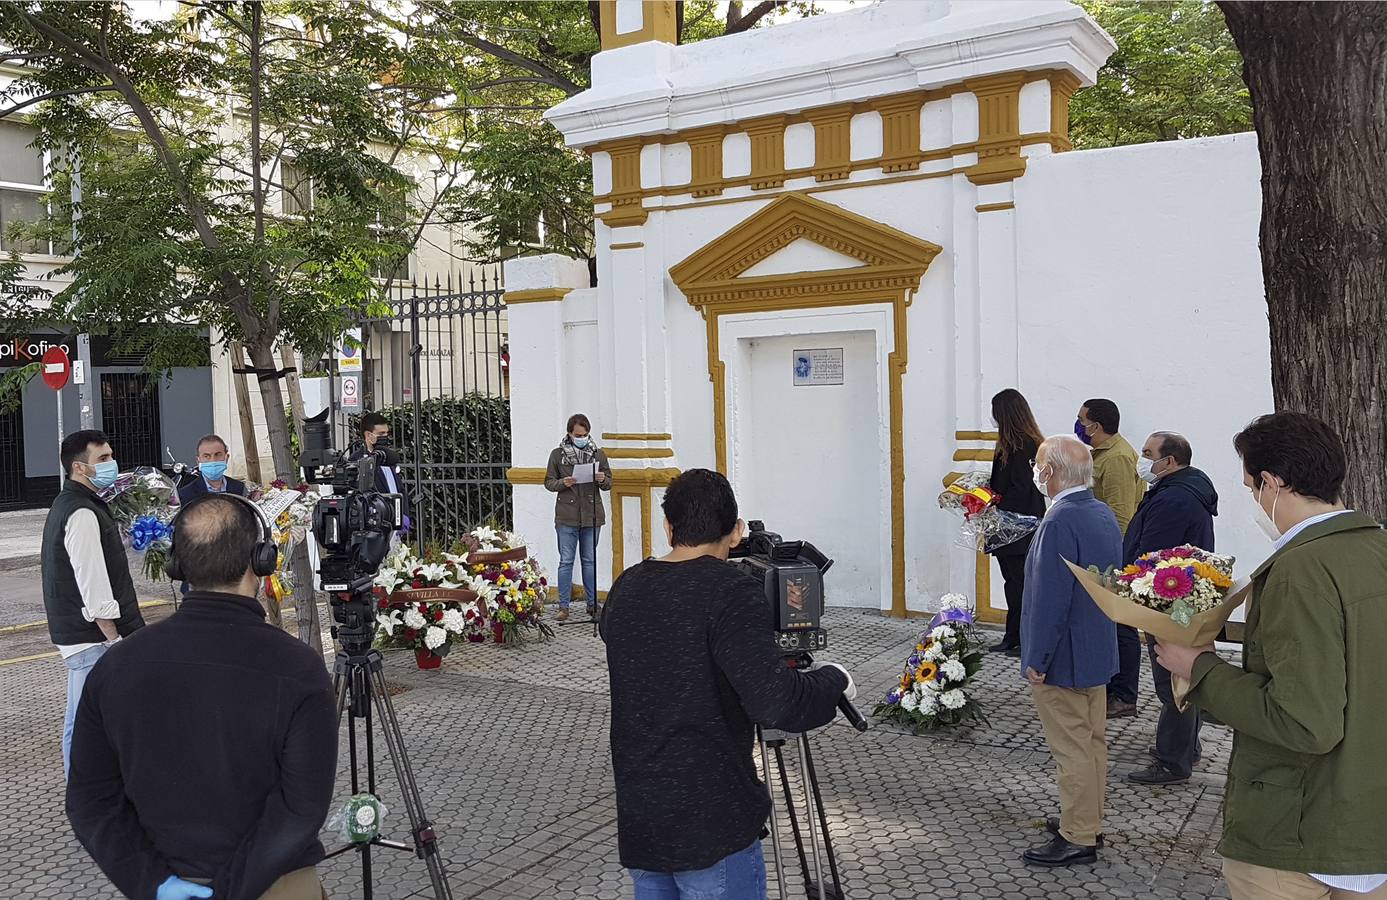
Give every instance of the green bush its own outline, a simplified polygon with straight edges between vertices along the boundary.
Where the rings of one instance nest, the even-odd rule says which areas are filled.
[[[415,445],[414,408],[410,403],[378,410],[390,421],[392,439],[402,458],[400,470],[414,486],[423,504],[414,522],[413,539],[424,544],[447,546],[474,527],[484,524],[509,530],[513,528],[512,493],[505,474],[510,466],[511,431],[509,398],[474,393],[456,397],[432,398],[421,402],[419,445],[421,477],[416,477],[414,461]],[[350,419],[354,435],[360,419],[359,413]]]

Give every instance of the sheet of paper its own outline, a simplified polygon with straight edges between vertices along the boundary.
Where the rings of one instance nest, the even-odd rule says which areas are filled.
[[[573,470],[573,476],[578,484],[590,484],[594,482],[596,463],[576,464]]]

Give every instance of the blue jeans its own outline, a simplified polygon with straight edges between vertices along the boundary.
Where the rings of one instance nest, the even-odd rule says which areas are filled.
[[[757,840],[747,849],[730,855],[707,869],[672,873],[663,873],[632,869],[630,873],[635,887],[635,900],[764,900],[767,896],[767,875],[761,841]]]
[[[579,554],[581,544],[581,559],[582,581],[587,593],[587,603],[592,606],[597,600],[597,580],[596,553],[599,529],[595,527],[581,527],[556,525],[560,562],[558,573],[558,586],[560,607],[567,609],[571,602],[575,556]]]
[[[77,710],[88,674],[107,649],[107,645],[103,644],[88,648],[65,659],[64,663],[68,670],[67,702],[62,739],[62,748],[65,779],[67,778],[70,766],[71,744]]]

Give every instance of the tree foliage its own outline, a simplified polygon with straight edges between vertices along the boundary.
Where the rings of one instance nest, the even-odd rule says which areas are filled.
[[[1247,87],[1241,78],[1242,58],[1216,5],[1195,0],[1150,3],[1143,0],[1080,0],[1081,4],[1116,41],[1118,48],[1099,71],[1097,85],[1078,91],[1070,105],[1070,136],[1077,148],[1094,148],[1226,134],[1252,130],[1252,114]]]

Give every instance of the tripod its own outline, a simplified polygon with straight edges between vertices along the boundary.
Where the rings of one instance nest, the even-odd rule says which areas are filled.
[[[758,725],[757,734],[763,774],[771,797],[770,830],[776,879],[780,900],[790,900],[779,828],[779,816],[770,759],[773,751],[778,778],[803,878],[806,897],[822,900],[845,900],[839,870],[831,841],[824,804],[807,733],[794,734],[772,730],[764,731]],[[795,745],[804,792],[805,818],[802,833],[786,767],[784,749],[789,742]],[[823,878],[823,864],[818,837],[820,832],[832,882],[832,887],[825,884]],[[809,864],[810,857],[813,862],[813,878]],[[810,852],[806,857],[806,842]]]
[[[383,657],[369,644],[373,617],[370,612],[370,578],[363,587],[354,584],[349,601],[334,601],[334,616],[340,624],[334,626],[334,636],[339,638],[343,649],[337,655],[334,667],[334,687],[336,692],[339,728],[344,714],[349,714],[348,730],[352,794],[360,793],[357,722],[363,723],[367,792],[376,793],[375,761],[372,713],[374,707],[400,787],[409,821],[413,845],[383,839],[378,836],[368,842],[346,845],[326,855],[329,859],[357,849],[361,857],[364,900],[372,900],[372,847],[377,846],[414,853],[426,863],[436,900],[453,900],[433,826],[426,816],[383,673]]]

